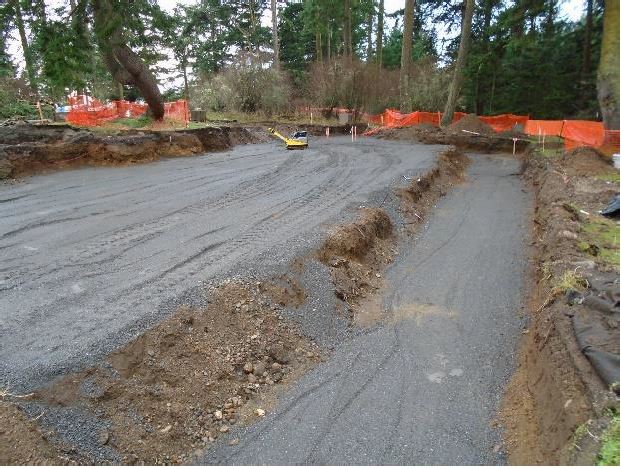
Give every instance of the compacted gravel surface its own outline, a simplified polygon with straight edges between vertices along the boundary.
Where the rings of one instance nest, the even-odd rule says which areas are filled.
[[[300,380],[262,421],[244,430],[238,430],[230,437],[240,439],[236,447],[220,442],[199,459],[199,463],[237,465],[385,465],[492,465],[505,463],[500,444],[500,433],[493,423],[503,391],[514,365],[518,338],[524,323],[521,306],[523,277],[527,262],[524,249],[528,234],[529,197],[523,189],[516,159],[500,156],[471,155],[473,162],[468,171],[468,180],[455,188],[440,201],[417,240],[407,239],[401,241],[401,254],[387,272],[384,299],[387,317],[374,326],[345,341],[331,357]]]
[[[204,302],[199,286],[233,271],[261,276],[276,265],[285,266],[290,260],[315,248],[332,222],[351,217],[355,209],[387,190],[432,167],[440,147],[362,138],[353,144],[348,137],[313,139],[306,151],[286,151],[279,142],[238,147],[226,152],[127,167],[81,169],[31,177],[20,183],[0,185],[0,377],[14,389],[28,390],[44,384],[63,373],[92,363],[173,312],[178,305]],[[325,289],[327,285],[318,283],[315,288]]]

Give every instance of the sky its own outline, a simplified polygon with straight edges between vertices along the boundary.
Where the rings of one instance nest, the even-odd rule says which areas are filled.
[[[581,18],[584,13],[585,0],[560,0],[560,7],[561,15],[570,21],[575,21]],[[21,49],[17,32],[13,31],[11,36],[8,39],[8,51],[12,58],[14,63],[16,63],[20,72],[24,69],[23,55]],[[168,12],[172,12],[176,6],[196,4],[200,0],[157,0],[161,7]],[[389,14],[404,8],[405,0],[384,0],[385,4],[385,13]],[[168,84],[167,88],[172,85],[176,87],[180,86],[180,78],[174,78],[170,76],[157,77]],[[45,0],[48,10],[60,6],[67,4],[68,0]],[[271,26],[271,11],[267,9],[262,18],[262,24],[266,26]],[[394,26],[394,20],[386,18],[385,25],[387,32]],[[439,26],[436,30],[440,38],[449,32]],[[167,66],[171,66],[165,62],[160,65]],[[458,32],[453,32],[450,36],[454,36]],[[281,6],[283,1],[278,1]]]

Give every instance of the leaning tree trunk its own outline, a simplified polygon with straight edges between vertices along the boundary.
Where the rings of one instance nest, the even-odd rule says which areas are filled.
[[[449,93],[441,123],[443,127],[451,124],[453,117],[457,101],[460,94],[464,71],[467,59],[470,40],[472,19],[474,8],[474,0],[466,0],[466,6],[462,24],[462,29],[459,49],[452,82],[449,89]]]
[[[411,105],[409,85],[409,77],[411,65],[412,46],[413,34],[413,20],[414,16],[415,0],[406,0],[405,6],[404,19],[401,59],[400,81],[399,85],[400,93],[400,110],[403,112],[411,112]]]
[[[272,42],[274,53],[274,68],[278,70],[280,67],[280,51],[278,33],[278,25],[277,4],[277,0],[271,0],[272,20]]]
[[[165,111],[163,99],[159,90],[157,82],[154,76],[142,59],[126,45],[122,35],[122,22],[119,16],[120,10],[114,7],[111,0],[93,0],[93,7],[95,15],[95,26],[103,54],[104,61],[114,80],[122,84],[136,86],[141,93],[148,105],[153,118],[160,121],[164,116]]]
[[[620,126],[619,85],[620,87],[619,70],[620,65],[619,56],[620,51],[619,34],[619,16],[620,12],[619,7],[619,0],[605,0],[603,32],[597,82],[598,100],[599,100],[602,117],[605,127],[610,130],[619,130]]]

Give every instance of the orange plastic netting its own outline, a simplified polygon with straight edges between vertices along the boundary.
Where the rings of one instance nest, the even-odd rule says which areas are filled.
[[[503,115],[491,116],[479,116],[479,119],[490,126],[494,131],[499,132],[507,131],[513,129],[516,125],[521,126],[525,126],[529,120],[529,116],[524,116],[509,114],[501,114]]]
[[[619,151],[619,131],[606,130],[601,122],[578,120],[532,120],[527,116],[508,114],[493,116],[479,116],[480,120],[490,126],[497,132],[501,132],[513,129],[516,125],[524,128],[524,133],[533,136],[557,136],[563,138],[567,149],[573,148],[577,146],[590,146],[598,148],[605,148],[610,151]],[[382,113],[375,115],[363,114],[363,118],[369,123],[381,126],[367,131],[363,135],[372,135],[384,128],[404,127],[423,124],[439,126],[443,114],[439,112],[434,113],[417,111],[409,114],[403,114],[396,110],[388,109]],[[455,112],[453,122],[457,121],[467,114]]]
[[[123,100],[116,100],[105,104],[95,98],[79,95],[81,96],[73,96],[68,98],[70,109],[65,120],[73,124],[85,126],[99,126],[106,122],[120,118],[133,118],[141,116],[149,109],[147,104],[131,102]],[[169,119],[177,121],[185,122],[189,121],[189,109],[186,100],[179,100],[177,101],[165,103],[165,119]]]

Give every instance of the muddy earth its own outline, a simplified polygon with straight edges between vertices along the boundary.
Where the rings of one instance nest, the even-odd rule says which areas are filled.
[[[502,422],[507,429],[506,440],[512,464],[592,465],[597,460],[603,435],[619,407],[619,220],[604,218],[599,213],[618,192],[619,171],[613,168],[610,160],[592,149],[579,148],[569,152],[552,155],[533,151],[528,154],[526,177],[535,194],[532,261],[533,270],[528,305],[530,324],[524,335],[520,352],[518,369],[509,386],[502,412]]]

